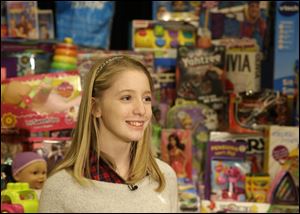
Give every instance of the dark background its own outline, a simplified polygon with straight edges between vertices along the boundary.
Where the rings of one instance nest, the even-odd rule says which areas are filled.
[[[130,37],[130,24],[132,20],[137,19],[141,19],[152,20],[152,1],[116,1],[115,8],[115,12],[113,20],[112,30],[111,34],[110,47],[111,50],[126,50],[130,49],[129,43]],[[274,54],[274,28],[275,24],[274,15],[275,12],[274,7],[274,1],[272,1],[270,8],[270,22],[268,23],[269,27],[269,35],[266,37],[267,39],[268,52],[264,53],[265,59],[262,63],[261,76],[261,87],[273,89],[273,76]],[[52,9],[55,15],[55,1],[38,1],[38,5],[39,9]]]

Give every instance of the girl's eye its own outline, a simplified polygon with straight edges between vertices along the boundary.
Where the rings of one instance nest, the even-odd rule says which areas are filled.
[[[129,96],[125,96],[121,97],[121,100],[125,101],[129,101],[131,98],[131,96],[127,95]]]
[[[151,102],[152,100],[151,96],[148,96],[143,99],[147,102]]]
[[[33,172],[34,176],[35,175],[39,173],[36,171]]]

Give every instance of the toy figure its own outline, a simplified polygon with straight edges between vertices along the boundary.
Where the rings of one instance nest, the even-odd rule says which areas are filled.
[[[36,191],[39,196],[40,191],[42,188],[47,176],[47,164],[46,162],[41,156],[34,152],[22,152],[17,154],[13,160],[12,166],[12,170],[13,178],[18,182],[24,182],[28,183],[30,188],[36,190]]]
[[[185,167],[186,165],[186,158],[184,153],[185,147],[185,145],[181,143],[179,137],[174,133],[175,134],[171,134],[168,138],[169,142],[167,146],[167,148],[169,152],[169,162],[172,167],[175,171],[178,177],[186,177]]]

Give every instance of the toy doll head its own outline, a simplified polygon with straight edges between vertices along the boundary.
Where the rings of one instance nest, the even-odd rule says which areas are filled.
[[[12,81],[10,82],[9,82],[3,92],[3,103],[11,104],[15,105],[19,105],[23,100],[23,98],[29,94],[31,90],[31,87],[27,84],[22,83],[17,81]]]
[[[42,188],[47,176],[47,166],[46,162],[41,156],[34,152],[22,152],[17,154],[13,160],[12,167],[12,171],[14,179],[18,182],[25,182],[29,183],[30,188],[35,189],[40,189]]]

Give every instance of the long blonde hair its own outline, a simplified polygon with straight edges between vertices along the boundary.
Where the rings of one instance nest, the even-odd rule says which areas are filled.
[[[153,85],[151,76],[144,65],[138,61],[126,56],[115,56],[97,61],[86,75],[84,84],[84,88],[81,101],[76,128],[73,133],[72,144],[63,161],[50,173],[53,174],[65,168],[79,183],[83,185],[87,183],[86,181],[91,178],[90,167],[90,152],[93,151],[106,162],[111,164],[114,168],[114,163],[105,154],[101,153],[98,145],[99,139],[99,120],[92,115],[92,97],[100,97],[105,90],[109,89],[118,73],[130,69],[138,70],[145,73],[149,81],[152,92],[153,90]],[[131,165],[127,183],[132,184],[136,183],[142,179],[147,175],[151,176],[158,184],[156,191],[161,192],[165,187],[166,183],[165,179],[156,162],[151,147],[151,124],[146,128],[143,137],[139,142],[131,142]]]

